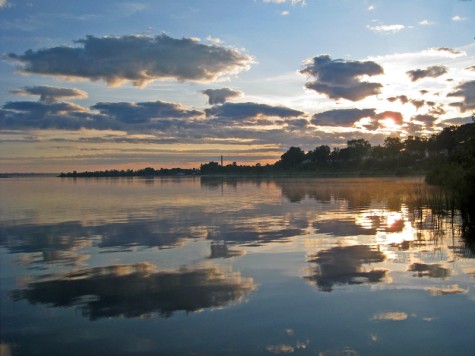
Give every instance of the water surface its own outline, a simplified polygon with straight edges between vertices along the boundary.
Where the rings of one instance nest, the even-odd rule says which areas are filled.
[[[273,354],[284,353],[307,354],[471,354],[475,346],[473,331],[475,324],[474,255],[461,240],[458,216],[435,214],[427,207],[419,206],[417,196],[424,187],[421,179],[227,179],[199,178],[171,179],[92,179],[18,178],[1,180],[0,225],[1,351],[13,354]]]

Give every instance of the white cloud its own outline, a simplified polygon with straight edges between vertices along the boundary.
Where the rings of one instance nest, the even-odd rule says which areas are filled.
[[[374,11],[375,10],[375,6],[374,5],[370,5],[368,8],[368,11]]]
[[[467,19],[466,17],[462,17],[457,15],[452,17],[452,21],[457,21],[455,22],[463,21]]]
[[[222,40],[218,38],[210,36],[209,36],[205,38],[207,39],[206,40],[215,44],[221,44],[222,42]]]
[[[288,11],[282,11],[281,14],[282,16],[286,16],[290,14],[290,12]]]
[[[426,26],[434,24],[435,23],[430,21],[426,19],[421,21],[420,20],[419,25]]]
[[[372,26],[368,25],[367,28],[375,32],[384,33],[394,33],[399,32],[406,28],[404,25],[398,24],[395,24],[391,25],[384,25]]]
[[[305,0],[263,0],[264,3],[271,3],[280,4],[289,3],[294,6],[298,4],[305,5]]]

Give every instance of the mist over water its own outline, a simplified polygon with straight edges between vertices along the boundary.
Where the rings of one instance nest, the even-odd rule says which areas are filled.
[[[418,178],[368,178],[324,179],[302,178],[261,179],[231,179],[197,177],[156,179],[90,179],[20,178],[0,180],[0,226],[1,350],[21,355],[40,354],[274,354],[282,353],[311,354],[471,354],[475,343],[472,332],[475,318],[475,256],[462,235],[463,222],[457,211],[432,210],[426,197],[438,193]]]

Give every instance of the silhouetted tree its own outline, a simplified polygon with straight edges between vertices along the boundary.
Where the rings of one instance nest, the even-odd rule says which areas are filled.
[[[371,145],[367,140],[363,139],[353,139],[355,140],[351,140],[347,141],[347,150],[348,158],[353,160],[357,160],[358,161],[364,158],[369,152],[371,148]]]
[[[306,156],[306,158],[312,160],[310,161],[319,162],[325,162],[329,159],[330,153],[331,151],[329,146],[325,145],[320,145],[322,146],[317,147],[313,150],[308,152]]]
[[[296,166],[305,160],[305,154],[300,147],[290,147],[288,151],[281,156],[281,159],[278,164],[281,168],[287,169],[292,168]]]
[[[404,147],[404,146],[399,137],[387,137],[384,141],[385,152],[388,157],[394,157],[399,154]]]

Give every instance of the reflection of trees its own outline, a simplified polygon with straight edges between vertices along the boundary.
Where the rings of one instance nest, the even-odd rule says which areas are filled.
[[[334,236],[344,236],[367,235],[376,235],[376,228],[364,228],[356,224],[354,220],[342,219],[332,219],[334,220],[318,221],[313,224],[314,227],[319,233],[330,234]]]
[[[357,246],[336,247],[318,252],[309,262],[318,264],[313,270],[313,274],[304,278],[315,283],[321,291],[331,292],[334,284],[353,284],[374,283],[381,282],[386,274],[386,270],[376,270],[372,269],[367,271],[363,266],[365,264],[381,262],[385,261],[385,255],[374,247],[363,245],[355,245]]]
[[[211,252],[209,257],[210,259],[221,258],[228,258],[241,256],[245,254],[245,252],[241,250],[231,250],[229,249],[227,244],[218,242],[219,243],[211,243],[210,248]]]
[[[410,195],[417,187],[414,179],[357,178],[329,179],[302,179],[297,181],[281,179],[274,181],[282,188],[282,194],[292,202],[297,202],[307,198],[316,200],[322,202],[330,202],[334,200],[344,200],[348,202],[348,209],[369,207],[371,203],[376,201],[385,202],[389,209],[398,211],[402,203],[406,201]]]
[[[66,307],[77,306],[81,307],[83,314],[92,320],[111,317],[137,317],[157,312],[163,317],[169,317],[176,311],[192,312],[205,308],[225,306],[234,301],[238,301],[255,288],[255,284],[251,278],[242,278],[239,273],[225,273],[215,266],[204,267],[197,269],[183,268],[176,271],[165,271],[157,272],[155,266],[147,263],[131,265],[119,265],[100,268],[94,268],[75,271],[46,280],[33,282],[26,289],[16,290],[12,293],[14,300],[27,299],[31,304],[39,303],[46,304],[56,307]]]

